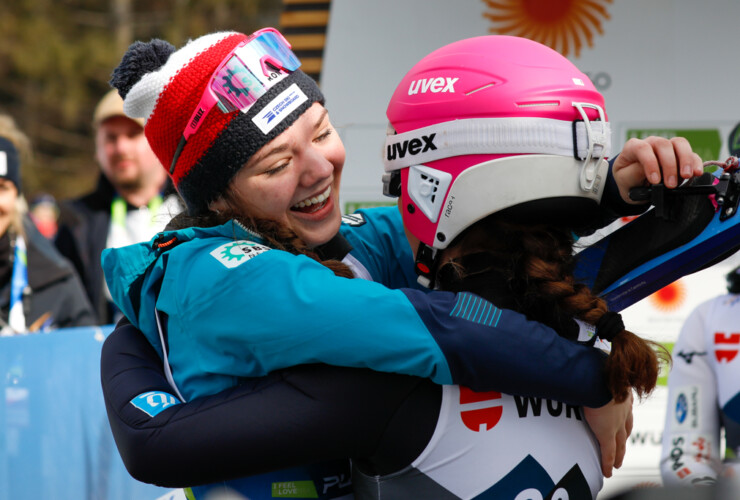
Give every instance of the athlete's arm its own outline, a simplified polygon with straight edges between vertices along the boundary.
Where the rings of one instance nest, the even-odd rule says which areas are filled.
[[[662,183],[669,188],[676,188],[683,180],[702,175],[703,171],[702,159],[693,151],[688,141],[681,137],[667,138],[651,136],[644,139],[630,139],[624,145],[623,150],[609,161],[609,172],[606,185],[601,202],[602,211],[601,222],[604,226],[619,216],[639,215],[649,208],[650,204],[645,202],[637,202],[630,199],[629,191],[633,188],[645,185]]]
[[[176,401],[161,369],[161,360],[139,331],[129,324],[122,323],[110,334],[102,347],[101,376],[107,412],[115,440],[125,465],[132,476],[141,481],[171,487],[192,486],[306,464],[351,457],[368,458],[376,465],[378,475],[392,472],[410,463],[423,450],[435,427],[441,391],[427,380],[366,370],[316,365],[308,365],[284,370],[208,397],[182,404]]]
[[[186,398],[213,393],[232,385],[235,378],[262,376],[279,369],[309,363],[324,363],[338,366],[359,367],[428,378],[439,384],[462,384],[474,390],[497,390],[512,394],[551,398],[571,404],[599,407],[611,399],[602,375],[604,354],[587,346],[575,344],[557,335],[555,331],[516,312],[501,309],[473,294],[435,291],[391,290],[375,282],[336,277],[329,269],[309,258],[275,250],[265,251],[237,267],[228,269],[206,252],[178,255],[179,246],[169,253],[169,269],[187,269],[191,265],[210,278],[201,281],[188,272],[168,272],[163,281],[156,307],[168,316],[170,359],[178,386]],[[214,383],[215,377],[203,373],[229,377],[220,387]]]
[[[707,314],[711,314],[710,303],[704,303],[692,312],[684,324],[673,350],[673,366],[668,379],[669,390],[660,466],[663,482],[667,485],[699,485],[714,482],[722,468],[721,459],[719,455],[720,435],[719,423],[720,419],[717,398],[717,385],[709,358],[712,354],[705,342],[707,323]]]

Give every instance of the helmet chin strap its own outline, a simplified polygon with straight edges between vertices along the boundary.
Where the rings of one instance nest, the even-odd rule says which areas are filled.
[[[436,276],[438,252],[439,251],[419,241],[419,246],[416,253],[415,265],[415,269],[417,276],[417,282],[421,285],[427,288],[433,289],[435,285],[435,280]]]

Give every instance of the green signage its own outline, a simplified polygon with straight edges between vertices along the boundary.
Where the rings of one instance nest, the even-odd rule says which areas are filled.
[[[313,481],[292,481],[272,483],[272,498],[319,498]]]
[[[393,206],[398,203],[394,200],[386,202],[372,201],[350,201],[345,203],[344,208],[344,214],[351,214],[355,212],[359,209],[366,208],[370,208],[382,206]]]

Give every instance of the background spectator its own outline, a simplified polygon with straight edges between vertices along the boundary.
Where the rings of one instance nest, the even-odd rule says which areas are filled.
[[[740,471],[738,456],[740,452],[740,360],[737,356],[740,314],[740,268],[736,268],[727,275],[727,292],[697,306],[685,321],[673,350],[674,364],[668,379],[668,396],[660,466],[663,483],[670,486],[704,486],[712,484],[723,478],[737,478]]]
[[[57,221],[59,213],[59,209],[55,198],[51,194],[44,193],[36,196],[31,202],[29,214],[39,231],[47,238],[53,240],[57,231]]]
[[[30,157],[30,141],[16,126],[14,120],[6,115],[0,115],[0,335],[4,336],[50,328],[94,325],[94,316],[79,279],[71,265],[57,252],[53,246],[36,228],[27,213],[27,205],[21,191],[21,160]]]
[[[115,323],[117,313],[104,282],[100,260],[102,249],[119,247],[147,240],[164,228],[172,213],[179,211],[178,198],[172,189],[168,197],[163,191],[168,187],[166,172],[152,151],[143,132],[143,120],[128,118],[123,111],[123,103],[116,90],[112,90],[101,99],[94,113],[93,124],[95,135],[95,157],[101,170],[96,189],[78,198],[60,203],[59,227],[56,238],[56,245],[63,255],[72,261],[81,277],[100,324]]]

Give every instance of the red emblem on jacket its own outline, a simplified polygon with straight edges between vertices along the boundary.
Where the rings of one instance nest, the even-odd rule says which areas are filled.
[[[503,409],[499,402],[498,404],[483,407],[479,404],[476,405],[476,409],[462,410],[460,414],[464,425],[472,431],[479,432],[485,427],[486,431],[491,430],[499,421],[502,415]],[[460,404],[463,405],[477,403],[484,403],[501,399],[501,393],[496,391],[482,392],[475,392],[465,387],[460,386]]]
[[[731,362],[736,356],[738,352],[738,348],[740,347],[740,333],[732,333],[728,335],[722,332],[716,332],[714,335],[715,351],[715,355],[718,362]]]

